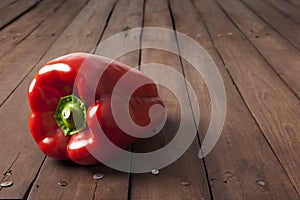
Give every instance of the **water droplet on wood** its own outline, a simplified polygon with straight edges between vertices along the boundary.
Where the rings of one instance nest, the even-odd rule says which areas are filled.
[[[12,170],[11,169],[9,170],[3,174],[6,176],[10,176],[12,174]]]
[[[190,184],[190,183],[186,181],[182,181],[181,184],[184,186],[189,186]]]
[[[62,180],[64,181],[59,181],[58,184],[60,186],[67,186],[68,185],[67,181],[66,181]]]
[[[261,180],[257,180],[256,183],[261,186],[265,186],[266,185],[265,181]]]
[[[152,169],[151,172],[151,174],[156,175],[160,174],[159,173],[159,170],[157,169]]]
[[[225,175],[226,179],[229,179],[234,177],[234,174],[232,172],[228,171],[227,170]]]
[[[104,178],[104,174],[100,173],[96,173],[93,175],[93,179],[98,180]]]
[[[2,187],[9,187],[13,185],[13,182],[11,181],[3,181],[5,182],[1,182],[0,185]]]

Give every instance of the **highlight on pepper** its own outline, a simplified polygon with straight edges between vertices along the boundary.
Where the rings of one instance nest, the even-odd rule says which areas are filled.
[[[38,72],[30,84],[28,90],[28,100],[31,110],[28,125],[32,136],[43,153],[50,157],[60,160],[71,160],[76,163],[86,165],[91,165],[101,162],[92,155],[91,150],[100,152],[104,155],[104,159],[110,159],[118,153],[106,148],[109,146],[104,144],[103,134],[99,134],[99,124],[108,139],[117,146],[121,148],[127,148],[139,138],[134,136],[143,136],[149,133],[153,129],[160,125],[165,119],[165,111],[159,110],[153,115],[149,116],[149,111],[153,106],[158,105],[165,107],[158,94],[157,88],[154,82],[140,72],[122,63],[99,56],[83,53],[73,53],[55,59],[44,65]],[[134,134],[127,133],[123,130],[136,130],[134,129],[125,129],[120,126],[114,118],[115,113],[121,116],[125,106],[128,107],[131,119],[129,119],[138,126],[147,128],[137,130]],[[130,73],[130,79],[126,79],[122,84],[118,91],[114,91],[114,87],[118,82],[126,73]],[[133,93],[129,90],[136,84],[142,82],[148,83],[137,88]],[[119,101],[117,108],[112,108],[112,99],[116,99]],[[96,88],[91,88],[91,80],[96,82]],[[80,66],[85,65],[84,70]],[[129,102],[125,101],[129,98]]]

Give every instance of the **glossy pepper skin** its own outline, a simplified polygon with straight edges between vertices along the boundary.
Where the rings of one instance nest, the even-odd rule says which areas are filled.
[[[131,71],[132,78],[126,81],[121,87],[121,92],[117,93],[120,102],[129,92],[129,88],[139,80],[148,82],[149,83],[138,87],[130,97],[129,109],[130,115],[134,123],[142,127],[147,125],[151,122],[149,129],[138,132],[139,135],[144,135],[163,122],[166,113],[159,111],[149,118],[149,109],[156,104],[164,106],[158,95],[156,85],[148,78],[138,71],[134,70],[124,64],[99,56],[83,53],[73,53],[58,58],[45,64],[35,76],[28,88],[28,99],[31,110],[31,114],[29,120],[29,129],[35,141],[44,154],[55,159],[62,160],[71,160],[77,163],[87,165],[96,164],[100,161],[92,155],[90,150],[103,152],[104,159],[108,159],[118,152],[110,151],[103,142],[103,138],[99,132],[99,124],[107,138],[120,148],[125,148],[131,145],[137,138],[125,133],[117,124],[113,116],[112,107],[112,94],[117,83],[124,74]],[[61,104],[66,98],[78,103],[70,105],[67,103]],[[79,128],[74,127],[76,115],[79,120]],[[96,84],[95,92],[91,88],[90,83]],[[80,72],[82,65],[85,65],[85,69]],[[98,72],[102,70],[101,78]]]

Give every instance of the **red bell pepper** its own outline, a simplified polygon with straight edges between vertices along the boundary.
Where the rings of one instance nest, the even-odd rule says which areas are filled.
[[[158,95],[156,85],[148,78],[140,72],[129,67],[119,62],[113,61],[103,57],[82,53],[74,53],[56,59],[48,63],[40,69],[29,86],[28,93],[28,99],[31,110],[31,114],[29,120],[29,129],[35,141],[44,154],[58,160],[71,160],[77,163],[87,165],[99,163],[99,160],[92,155],[91,150],[104,152],[107,160],[117,152],[111,152],[102,144],[103,138],[101,138],[96,124],[100,125],[107,138],[116,145],[121,148],[125,148],[131,145],[138,138],[125,133],[123,129],[119,127],[114,118],[112,108],[112,94],[117,83],[123,75],[130,71],[133,79],[126,80],[117,94],[120,101],[130,95],[129,109],[130,115],[135,124],[144,127],[151,123],[150,127],[139,132],[141,136],[146,134],[163,122],[166,113],[159,111],[149,118],[149,109],[156,104],[164,106]],[[136,81],[144,81],[149,83],[140,87],[130,94],[130,87],[137,83]],[[96,89],[94,94],[89,84],[96,81]],[[81,65],[88,65],[82,72]],[[104,71],[99,78],[99,71]]]

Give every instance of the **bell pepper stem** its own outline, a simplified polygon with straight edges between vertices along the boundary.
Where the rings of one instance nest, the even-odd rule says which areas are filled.
[[[85,128],[86,126],[86,108],[82,100],[74,95],[67,95],[69,96],[61,97],[60,99],[55,112],[54,116],[53,116],[57,124],[62,130],[63,131],[65,136],[68,136],[73,135],[79,132]]]

